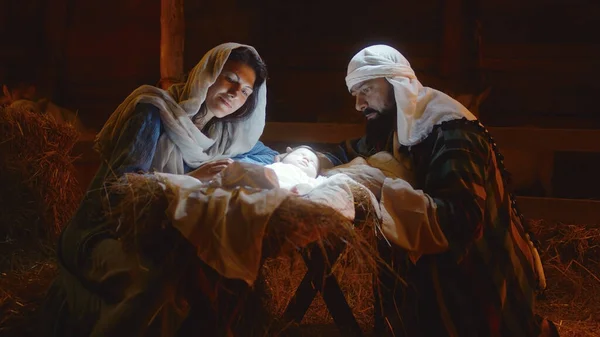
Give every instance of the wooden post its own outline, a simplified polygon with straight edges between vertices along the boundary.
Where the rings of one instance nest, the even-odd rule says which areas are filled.
[[[461,61],[465,43],[464,38],[464,19],[463,12],[464,0],[444,0],[442,8],[443,12],[443,26],[442,47],[440,69],[440,73],[442,77],[453,77],[457,75],[461,72]]]
[[[185,33],[184,10],[184,0],[161,0],[161,29],[160,62],[160,72],[161,78],[159,84],[161,88],[166,89],[172,84],[182,80],[183,76],[183,60]]]
[[[440,73],[441,77],[449,81],[454,88],[466,85],[473,79],[475,74],[470,74],[476,69],[475,22],[476,7],[477,3],[475,0],[443,0],[442,11],[443,9],[443,32],[441,46]]]
[[[71,21],[69,13],[69,6],[72,2],[65,0],[48,0],[46,3],[44,22],[45,46],[45,50],[47,57],[45,64],[45,68],[46,74],[45,79],[38,83],[46,92],[49,98],[59,104],[64,104],[64,92],[66,69],[66,52],[68,40],[68,32]]]

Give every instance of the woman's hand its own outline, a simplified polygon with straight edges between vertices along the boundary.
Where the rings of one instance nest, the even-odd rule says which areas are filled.
[[[187,174],[193,177],[202,181],[210,180],[212,178],[223,170],[234,161],[228,158],[229,159],[222,159],[209,162],[202,165],[199,168]]]

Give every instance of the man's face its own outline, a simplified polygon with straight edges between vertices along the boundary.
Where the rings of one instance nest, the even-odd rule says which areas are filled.
[[[382,77],[362,82],[357,84],[351,88],[351,93],[356,99],[356,109],[361,112],[369,120],[377,119],[380,115],[388,113],[394,110],[395,104],[394,94],[392,86],[386,79]]]

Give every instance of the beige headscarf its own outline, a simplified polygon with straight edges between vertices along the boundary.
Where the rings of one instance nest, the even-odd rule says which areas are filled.
[[[422,86],[406,58],[395,49],[386,45],[373,45],[358,52],[350,61],[347,72],[346,83],[349,91],[356,84],[372,79],[384,77],[392,84],[397,108],[397,132],[399,144],[409,146],[418,143],[430,134],[434,126],[443,122],[455,119],[466,118],[474,121],[476,117],[461,104],[449,96],[437,90]]]
[[[224,43],[210,50],[191,71],[186,82],[173,85],[166,91],[153,86],[144,85],[136,89],[118,106],[96,138],[95,149],[104,157],[110,156],[116,144],[119,133],[126,121],[130,119],[137,103],[150,103],[159,108],[161,121],[165,129],[158,142],[151,168],[159,172],[178,174],[184,174],[184,162],[194,169],[209,160],[227,158],[249,151],[257,142],[264,129],[266,108],[266,82],[252,94],[258,95],[255,109],[246,120],[229,122],[218,120],[210,127],[206,135],[199,130],[192,119],[199,111],[206,98],[207,90],[217,79],[232,50],[241,47],[249,49],[260,59],[258,52],[251,46],[235,43]]]

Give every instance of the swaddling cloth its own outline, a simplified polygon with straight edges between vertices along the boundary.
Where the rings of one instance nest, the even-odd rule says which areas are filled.
[[[297,186],[298,194],[305,194],[323,182],[325,178],[320,176],[316,178],[309,177],[304,171],[294,165],[281,162],[278,162],[264,166],[271,169],[275,172],[278,179],[279,187],[289,190]]]

